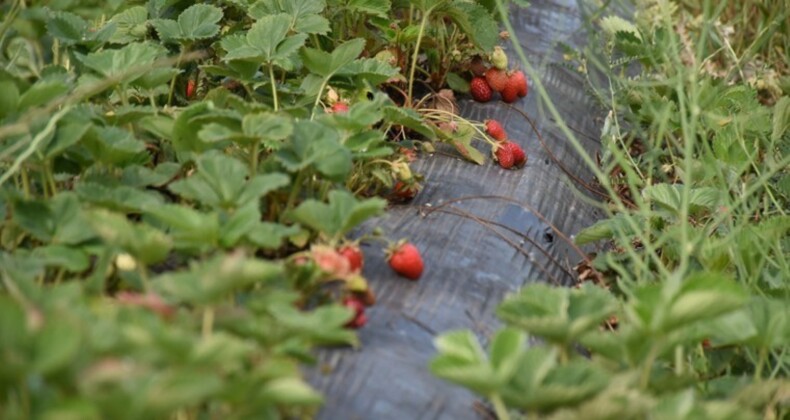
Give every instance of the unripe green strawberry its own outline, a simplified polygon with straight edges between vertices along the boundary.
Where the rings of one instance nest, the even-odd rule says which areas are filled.
[[[470,85],[470,92],[473,99],[479,102],[489,102],[492,98],[492,91],[487,82],[485,78],[476,76],[471,80]]]
[[[503,141],[507,139],[507,135],[503,127],[498,121],[492,119],[485,121],[486,130],[487,134],[493,138],[498,141]]]
[[[505,71],[492,67],[487,71],[485,75],[485,79],[488,84],[493,91],[500,92],[504,89],[507,84],[508,75]]]
[[[506,54],[502,48],[498,46],[496,46],[491,56],[491,62],[497,69],[502,70],[507,70],[508,66],[508,58]]]
[[[423,260],[417,247],[410,243],[406,242],[396,247],[391,253],[388,261],[391,268],[399,274],[411,280],[418,280],[423,272],[424,266]]]

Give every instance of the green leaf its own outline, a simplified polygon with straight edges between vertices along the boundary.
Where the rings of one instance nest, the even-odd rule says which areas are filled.
[[[351,194],[345,191],[333,190],[329,192],[329,203],[323,203],[313,199],[306,200],[289,214],[292,219],[330,237],[341,237],[369,218],[381,213],[386,205],[386,201],[376,198],[359,201]]]
[[[78,143],[88,131],[91,126],[88,124],[77,122],[66,122],[59,125],[56,133],[53,139],[47,144],[42,152],[47,159],[51,159],[58,156],[70,147]]]
[[[677,296],[673,299],[663,326],[666,329],[687,325],[693,322],[716,317],[743,307],[746,303],[748,295],[742,286],[723,274],[706,272],[694,273],[685,279]]]
[[[610,293],[596,286],[586,286],[579,289],[570,290],[562,288],[556,288],[540,284],[531,284],[523,289],[519,294],[509,297],[497,308],[497,315],[508,324],[550,341],[567,345],[582,335],[594,329],[616,310],[616,301]]]
[[[34,340],[33,357],[35,371],[41,374],[50,374],[71,365],[73,360],[78,356],[82,339],[81,329],[71,321],[63,317],[54,316],[48,318],[42,329],[36,336]]]
[[[62,245],[46,245],[48,246],[39,247],[33,250],[32,255],[34,258],[38,259],[45,265],[50,266],[61,267],[71,272],[80,272],[84,271],[88,268],[90,263],[87,254],[82,250]]]
[[[245,235],[248,240],[253,244],[261,248],[266,249],[275,250],[281,247],[285,239],[298,233],[300,229],[296,226],[286,226],[281,224],[268,222],[263,222],[255,225]]]
[[[496,372],[498,380],[502,383],[506,383],[516,371],[521,360],[524,350],[524,345],[526,338],[525,334],[517,330],[510,328],[505,328],[498,331],[494,337],[489,350],[491,364]]]
[[[148,160],[145,143],[139,140],[130,132],[118,127],[100,127],[92,126],[83,138],[83,142],[96,160],[108,164],[122,166],[137,163],[143,163]]]
[[[146,390],[145,394],[141,395],[147,406],[154,410],[159,410],[163,412],[169,412],[185,406],[195,406],[223,390],[223,383],[218,373],[190,368],[181,368],[179,369],[168,369],[154,376]]]
[[[311,72],[326,78],[330,77],[339,70],[353,61],[360,55],[365,45],[364,39],[360,38],[354,38],[336,47],[332,53],[328,53],[314,48],[305,48],[301,50],[304,64]]]
[[[175,193],[185,198],[203,203],[213,207],[229,208],[242,206],[253,200],[258,199],[270,192],[288,184],[289,179],[286,175],[277,173],[256,176],[247,182],[248,169],[239,160],[216,151],[210,151],[197,159],[197,173],[190,177],[171,183],[168,188]]]
[[[326,6],[325,1],[321,0],[292,0],[281,2],[270,0],[261,0],[252,5],[247,13],[256,20],[264,19],[266,16],[280,13],[287,14],[290,19],[289,26],[292,31],[307,33],[324,34],[328,33],[330,29],[328,20],[320,15]]]
[[[585,228],[576,235],[574,241],[578,245],[583,245],[605,239],[611,239],[616,238],[618,233],[628,237],[635,233],[626,220],[625,215],[619,213],[607,219],[600,220],[591,226]],[[644,223],[644,218],[638,215],[630,215],[635,219],[637,224],[640,225]]]
[[[214,248],[218,245],[221,234],[217,213],[202,213],[189,207],[172,204],[162,206],[146,209],[145,212],[170,228],[170,233],[173,238],[175,248],[195,252],[199,252]]]
[[[774,106],[773,111],[771,140],[774,144],[779,143],[781,139],[786,133],[790,132],[790,96],[783,96],[778,100]]]
[[[313,121],[298,122],[294,127],[294,132],[291,142],[285,144],[281,150],[276,153],[277,160],[290,171],[296,172],[312,165],[318,171],[327,178],[339,182],[343,181],[351,169],[352,163],[350,151],[339,143],[339,136],[336,130],[324,124]]]
[[[250,203],[236,210],[222,226],[222,234],[220,241],[223,247],[228,248],[235,246],[253,227],[260,223],[261,214],[258,207],[258,203],[250,202]]]
[[[454,0],[450,8],[444,11],[469,37],[479,48],[485,51],[491,51],[498,41],[498,27],[495,21],[489,12],[482,6],[478,4],[461,0]]]
[[[296,406],[307,405],[315,405],[320,404],[323,400],[322,396],[299,378],[287,377],[272,380],[266,384],[260,394],[260,398],[265,401],[269,401],[275,404],[292,405]]]
[[[426,124],[416,111],[413,110],[395,106],[387,106],[383,108],[385,119],[395,124],[401,125],[417,132],[429,140],[435,140],[436,136],[435,132]]]
[[[160,45],[150,42],[141,42],[139,43],[131,43],[119,49],[104,50],[86,55],[76,54],[77,58],[89,68],[93,70],[100,75],[109,78],[119,77],[125,75],[123,81],[128,82],[133,81],[142,76],[148,71],[150,71],[153,64],[157,59],[166,55],[167,51]],[[131,74],[130,70],[137,70]]]
[[[489,364],[483,351],[476,337],[469,331],[464,330],[446,333],[438,337],[434,341],[438,354],[431,362],[429,366],[432,373],[439,377],[462,385],[482,395],[487,395],[496,391],[500,384],[495,373]]]
[[[256,114],[246,114],[242,122],[242,129],[245,135],[257,137],[263,139],[279,141],[284,140],[293,133],[293,122],[288,118],[281,115],[269,113],[260,113]]]
[[[641,35],[637,27],[633,23],[629,22],[618,16],[614,15],[609,15],[600,20],[599,24],[604,31],[612,37],[618,33],[624,32],[632,35],[640,40],[642,39]]]
[[[162,196],[155,192],[142,190],[138,188],[126,186],[108,186],[100,184],[96,182],[80,182],[75,186],[75,191],[81,199],[112,210],[127,213],[140,212],[147,208],[158,206],[164,203]]]
[[[9,115],[17,111],[20,94],[18,86],[13,81],[5,80],[0,82],[0,91],[4,92],[4,94],[0,96],[0,119],[3,119]]]
[[[391,0],[350,0],[347,5],[348,9],[355,12],[368,14],[384,18],[386,18],[391,6]]]
[[[456,73],[450,71],[447,75],[446,81],[448,85],[453,91],[461,93],[470,93],[470,86],[469,82]]]
[[[165,260],[173,246],[172,241],[169,237],[160,231],[142,223],[132,223],[125,216],[105,210],[93,210],[89,219],[93,228],[106,244],[123,250],[131,255],[139,262],[147,265],[157,263]]]
[[[199,40],[214,37],[219,31],[219,26],[217,23],[222,19],[223,15],[222,9],[217,7],[205,4],[194,4],[182,12],[178,18],[178,23],[181,33],[182,39],[191,40]]]
[[[33,85],[20,96],[16,109],[20,112],[51,102],[56,98],[64,94],[69,91],[69,85],[60,80],[41,79]]]
[[[147,32],[148,12],[144,6],[133,6],[114,16],[110,19],[110,23],[115,23],[116,30],[110,40],[111,43],[125,44],[142,39],[146,36]]]
[[[206,261],[194,264],[186,271],[173,272],[159,276],[152,281],[152,286],[164,296],[182,302],[187,302],[191,304],[210,304],[218,302],[227,297],[231,293],[255,284],[264,284],[275,281],[282,276],[282,267],[274,263],[258,259],[246,258],[239,254],[222,255],[220,254]]]
[[[47,22],[47,32],[51,35],[59,40],[65,45],[71,45],[79,43],[84,40],[88,30],[88,23],[79,16],[69,12],[61,11],[57,11],[52,13]]]
[[[364,86],[364,82],[368,82],[372,85],[378,85],[399,74],[399,70],[387,63],[378,60],[374,58],[368,58],[364,59],[357,59],[345,65],[335,73],[339,76],[354,76],[357,80],[357,85]]]

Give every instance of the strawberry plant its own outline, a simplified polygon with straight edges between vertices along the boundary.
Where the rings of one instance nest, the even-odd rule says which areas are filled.
[[[449,86],[466,93],[465,68],[473,56],[488,56],[498,39],[493,11],[477,1],[339,1],[120,2],[77,1],[56,3],[12,1],[0,4],[0,168],[0,418],[71,417],[75,418],[206,417],[272,418],[309,416],[322,398],[300,378],[299,364],[312,361],[311,350],[317,345],[357,345],[352,329],[366,324],[365,308],[376,300],[363,275],[362,254],[347,238],[361,223],[383,212],[387,197],[413,198],[423,178],[409,168],[415,149],[431,151],[431,140],[454,142],[473,160],[483,164],[483,155],[471,147],[472,138],[487,138],[472,121],[463,120],[463,134],[451,135],[439,128],[441,121],[459,120]]]

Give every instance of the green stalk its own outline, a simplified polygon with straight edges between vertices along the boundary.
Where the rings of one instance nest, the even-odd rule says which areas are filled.
[[[414,76],[415,72],[420,49],[420,45],[424,34],[425,28],[427,25],[428,18],[432,9],[427,9],[429,10],[425,11],[422,17],[420,27],[417,38],[414,52],[410,69],[408,84],[407,106],[411,107],[413,92],[413,88]]]
[[[273,101],[274,111],[277,112],[279,107],[278,104],[278,99],[276,85],[275,78],[273,70],[273,66],[270,62],[268,68],[270,80],[272,86],[271,87],[273,97]]]
[[[498,393],[494,392],[489,397],[489,399],[493,405],[496,416],[498,420],[511,420],[507,409],[501,397]]]
[[[257,170],[259,159],[259,148],[260,143],[257,139],[250,147],[250,176],[252,177],[257,174]]]
[[[204,340],[209,339],[211,335],[213,330],[214,316],[214,308],[209,306],[209,307],[205,308],[203,312],[202,325],[202,337]]]

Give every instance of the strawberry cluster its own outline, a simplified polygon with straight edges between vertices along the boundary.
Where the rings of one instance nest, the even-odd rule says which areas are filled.
[[[488,67],[480,61],[473,62],[470,68],[474,76],[470,82],[470,91],[472,98],[479,102],[489,102],[493,97],[494,92],[499,93],[503,101],[507,103],[513,103],[521,97],[525,97],[528,92],[528,82],[524,73],[520,70],[508,70],[508,62],[507,57],[504,52],[500,47],[496,47],[491,56],[492,67]]]
[[[494,145],[494,154],[496,159],[500,166],[506,169],[517,168],[523,166],[527,161],[527,157],[520,145],[508,139],[508,136],[503,127],[498,121],[491,119],[485,121],[485,127],[486,133],[496,141]]]

